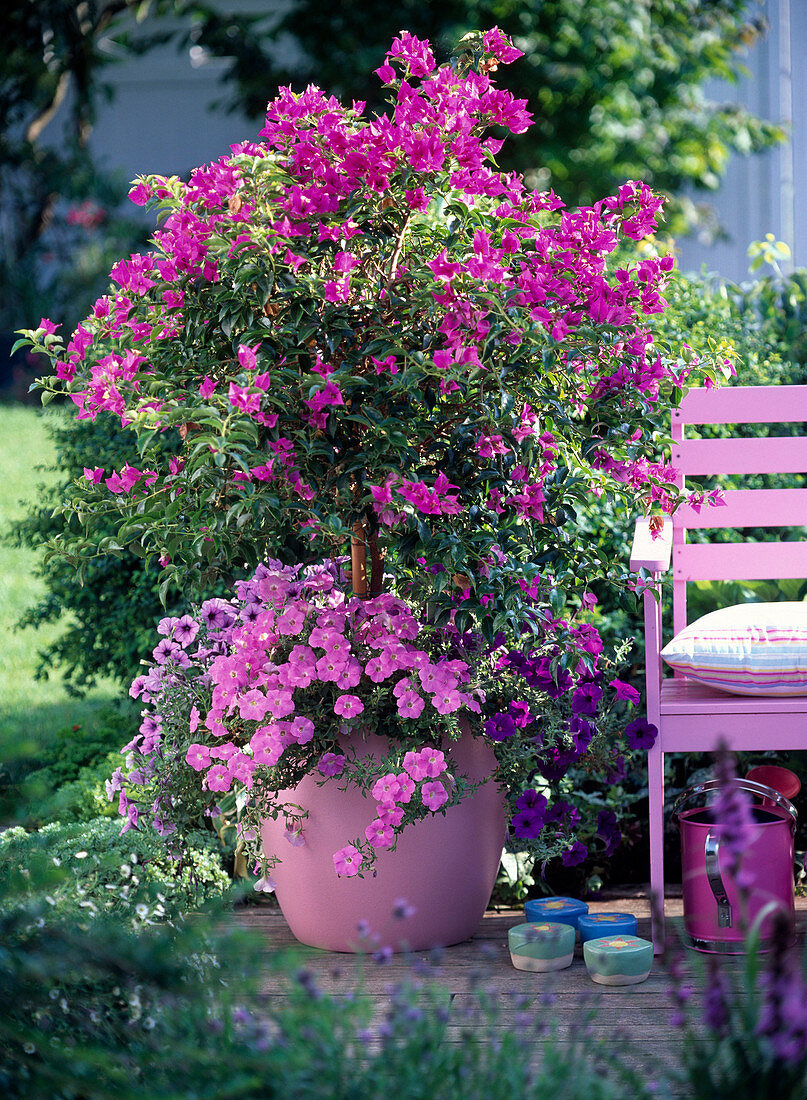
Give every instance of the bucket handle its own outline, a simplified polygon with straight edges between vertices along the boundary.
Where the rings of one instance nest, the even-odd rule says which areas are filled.
[[[791,801],[778,791],[763,784],[740,777],[735,777],[728,781],[743,790],[774,802],[779,807],[790,815],[790,830],[795,833],[797,818],[797,811]],[[690,800],[699,795],[719,788],[725,785],[721,780],[709,780],[689,788],[678,797],[673,805],[672,816],[674,820],[678,819],[683,808]]]
[[[733,926],[732,910],[721,874],[719,855],[720,846],[719,837],[710,831],[706,838],[704,852],[706,873],[708,881],[716,902],[718,911],[718,928],[729,928]]]

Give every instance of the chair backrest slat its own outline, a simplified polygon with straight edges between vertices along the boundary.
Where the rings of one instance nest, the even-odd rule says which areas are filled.
[[[686,439],[672,447],[672,464],[684,475],[774,473],[807,473],[807,437],[787,436],[781,437],[708,439]]]
[[[807,526],[807,489],[792,488],[788,489],[726,490],[722,493],[725,505],[695,509],[686,504],[676,511],[674,523],[687,530],[706,529],[733,529],[751,527],[794,527]]]
[[[752,580],[807,577],[807,542],[795,541],[791,542],[753,542],[710,544],[689,543],[680,548],[678,554],[673,556],[673,578],[685,582],[701,580]]]
[[[673,410],[672,416],[673,424],[785,423],[807,421],[807,385],[748,387],[724,387],[718,390],[694,388],[687,393],[678,409]]]
[[[693,543],[687,540],[687,532],[695,529],[790,528],[807,527],[807,487],[724,490],[725,506],[703,508],[700,512],[686,506],[673,515],[672,564],[673,588],[673,629],[677,634],[686,624],[686,586],[689,581],[716,580],[759,580],[807,578],[807,541]],[[672,463],[678,472],[678,483],[685,486],[687,477],[699,475],[807,474],[807,435],[802,431],[799,435],[714,439],[686,439],[686,426],[761,424],[804,424],[807,420],[807,385],[793,386],[727,387],[717,390],[691,389],[672,415]]]

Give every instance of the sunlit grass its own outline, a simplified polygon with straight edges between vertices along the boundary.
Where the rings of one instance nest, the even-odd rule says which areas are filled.
[[[119,692],[111,683],[98,688],[84,700],[71,699],[65,691],[57,669],[48,681],[34,680],[38,650],[58,635],[61,626],[55,625],[17,630],[15,626],[23,612],[45,593],[44,584],[35,574],[37,554],[29,550],[10,546],[0,536],[0,748],[21,738],[30,744],[41,744],[54,730],[67,725],[86,723],[101,704],[114,699]],[[52,484],[58,475],[53,471],[39,468],[51,466],[54,461],[54,450],[41,413],[35,407],[0,406],[0,532],[5,536],[13,521],[21,517],[40,494],[42,484]]]

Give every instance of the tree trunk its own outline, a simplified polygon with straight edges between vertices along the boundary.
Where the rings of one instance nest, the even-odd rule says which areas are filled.
[[[357,520],[354,524],[351,545],[352,589],[355,596],[365,600],[368,596],[367,569],[367,551],[366,526],[364,520]]]

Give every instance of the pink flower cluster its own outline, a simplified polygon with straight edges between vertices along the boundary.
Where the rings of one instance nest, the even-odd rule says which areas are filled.
[[[466,661],[433,656],[414,642],[422,628],[407,603],[388,593],[368,600],[346,597],[334,569],[285,567],[276,562],[258,568],[251,579],[238,583],[238,601],[206,600],[195,619],[189,615],[161,620],[157,631],[164,636],[153,651],[154,667],[133,682],[129,694],[155,706],[154,712],[145,712],[140,737],[128,747],[145,756],[160,750],[160,698],[174,686],[177,676],[194,669],[210,693],[206,713],[195,706],[190,710],[189,732],[206,736],[187,745],[185,764],[200,776],[203,787],[217,795],[240,789],[251,792],[257,779],[291,752],[311,754],[322,777],[341,776],[347,761],[345,753],[317,750],[318,744],[338,745],[340,736],[356,728],[372,695],[393,701],[400,719],[418,719],[427,707],[443,715],[463,709],[480,713],[480,693],[465,689],[471,676]],[[390,848],[413,794],[418,790],[423,806],[434,813],[450,799],[447,788],[438,778],[447,768],[442,751],[426,746],[405,753],[402,772],[379,777],[372,790],[378,813],[366,830],[366,840],[375,848]],[[357,873],[362,861],[354,860],[343,873]],[[294,829],[294,843],[304,843],[304,831]],[[203,643],[192,648],[202,630]]]
[[[391,772],[379,777],[372,789],[372,795],[377,804],[377,815],[365,829],[365,838],[374,849],[389,849],[396,840],[395,829],[401,824],[405,806],[411,802],[419,784],[422,803],[430,812],[436,812],[448,801],[449,795],[443,782],[437,781],[437,777],[448,769],[444,753],[436,748],[425,747],[420,750],[406,752],[403,761],[403,771],[397,773]],[[359,874],[364,860],[363,854],[353,845],[346,845],[334,854],[334,866],[338,875],[352,877]]]

